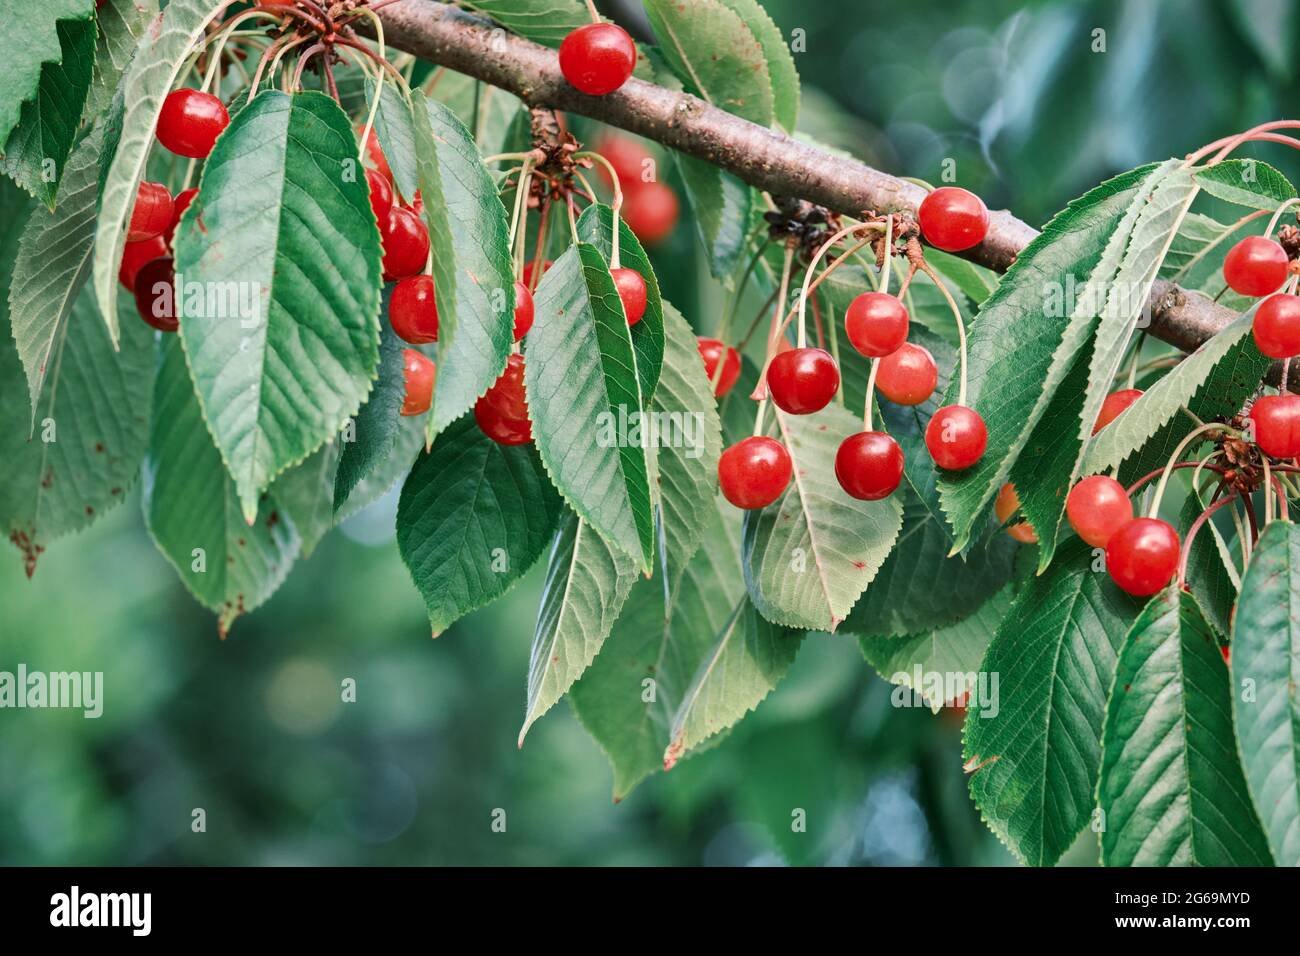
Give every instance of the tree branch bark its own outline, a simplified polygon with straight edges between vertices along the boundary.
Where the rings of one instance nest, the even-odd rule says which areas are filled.
[[[719,109],[696,97],[632,78],[616,93],[597,98],[580,93],[564,80],[554,51],[513,34],[453,6],[431,0],[399,0],[379,9],[387,44],[511,92],[528,104],[573,112],[637,134],[720,167],[753,186],[777,196],[806,199],[846,215],[859,216],[865,211],[914,213],[926,194],[923,188],[850,159],[834,155]],[[1202,295],[1159,280],[1151,290],[1149,334],[1186,351],[1193,350],[1236,318],[1235,313]],[[1006,210],[990,211],[990,229],[984,243],[962,254],[968,260],[1003,273],[1039,232]],[[1269,375],[1274,383],[1279,379],[1280,364]],[[359,30],[370,26],[361,20]]]

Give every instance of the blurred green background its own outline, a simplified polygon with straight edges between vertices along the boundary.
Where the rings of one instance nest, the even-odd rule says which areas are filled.
[[[889,706],[890,687],[870,672],[851,637],[814,636],[773,698],[712,749],[645,783],[620,806],[610,803],[611,774],[599,750],[562,703],[533,729],[522,752],[516,749],[541,568],[496,605],[463,620],[434,642],[394,543],[395,493],[350,520],[296,567],[282,590],[219,642],[213,620],[189,598],[142,528],[137,495],[86,534],[54,544],[28,582],[16,550],[0,560],[0,669],[104,671],[106,703],[98,721],[59,711],[0,711],[0,864],[425,864],[1006,864],[1011,859],[979,821],[966,796],[956,718]],[[907,4],[763,0],[787,36],[801,37],[805,133],[891,171],[936,181],[943,158],[956,159],[959,182],[1038,225],[1070,198],[1119,170],[1178,153],[1263,120],[1296,114],[1294,5],[1287,0],[1182,0],[1026,5],[988,0],[926,0]],[[654,257],[667,294],[707,333],[723,307],[684,223]],[[1096,860],[1086,834],[1066,862]],[[207,833],[190,832],[193,809],[206,810]],[[357,681],[357,702],[339,700],[344,678]],[[807,831],[791,832],[793,809],[806,810]],[[634,27],[627,3],[602,4]],[[505,810],[505,833],[490,826],[497,808]]]

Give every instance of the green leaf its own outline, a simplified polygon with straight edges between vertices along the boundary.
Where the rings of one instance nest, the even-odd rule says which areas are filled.
[[[775,120],[787,132],[793,132],[797,123],[800,101],[800,83],[791,50],[777,25],[757,0],[721,0],[724,4],[736,12],[761,46],[771,79]]]
[[[696,0],[688,5],[675,0],[645,0],[645,10],[658,39],[660,52],[687,90],[715,106],[766,127],[772,124],[774,117],[774,100],[771,77],[764,49],[741,17],[721,0]]]
[[[267,90],[236,115],[205,163],[199,193],[184,214],[175,238],[175,269],[183,290],[176,298],[181,337],[206,421],[236,486],[246,521],[254,521],[260,495],[278,474],[306,458],[334,436],[358,409],[370,390],[378,359],[380,264],[379,236],[364,179],[345,174],[355,168],[355,140],[347,117],[331,98],[315,92],[293,95]]]
[[[1237,241],[1257,229],[1257,224],[1250,222],[1238,222],[1226,225],[1204,215],[1191,213],[1184,220],[1161,270],[1161,278],[1177,283],[1182,290],[1202,292],[1232,311],[1245,312],[1255,304],[1255,299],[1243,296],[1226,287],[1222,274],[1223,256]]]
[[[1277,865],[1292,867],[1300,864],[1300,691],[1300,534],[1296,525],[1276,519],[1266,527],[1257,544],[1242,582],[1231,646],[1231,697],[1238,747],[1244,763],[1246,781]]]
[[[1161,379],[1118,417],[1099,432],[1090,443],[1082,472],[1100,473],[1120,464],[1141,450],[1141,461],[1155,461],[1148,470],[1165,463],[1178,440],[1195,426],[1189,418],[1183,427],[1180,409],[1186,406],[1204,422],[1223,414],[1235,414],[1245,396],[1234,402],[1230,398],[1243,386],[1252,391],[1266,370],[1266,363],[1255,348],[1250,334],[1254,312],[1243,316],[1205,342]],[[1171,420],[1178,438],[1157,442],[1164,456],[1156,460],[1151,443],[1152,439],[1166,429]],[[1238,382],[1238,388],[1228,388],[1232,381]],[[1216,415],[1213,406],[1222,409]]]
[[[591,664],[612,629],[637,578],[636,561],[606,543],[588,524],[566,507],[552,549],[530,657],[525,718],[519,737],[520,748],[528,729],[562,697]]]
[[[43,64],[36,97],[23,103],[18,124],[3,144],[3,171],[52,209],[59,182],[75,138],[91,81],[95,54],[96,27],[91,20],[60,20],[56,26],[63,62]],[[14,29],[6,16],[5,31]]]
[[[98,33],[92,82],[86,103],[86,116],[95,117],[108,109],[123,74],[129,64],[148,25],[159,13],[158,0],[104,0],[103,4],[97,7],[95,15]]]
[[[1006,584],[1010,578],[1018,545],[1005,533],[994,532],[964,557],[948,557],[950,539],[940,523],[910,489],[904,495],[904,527],[892,552],[844,622],[845,630],[860,635],[899,636],[949,626],[975,612]]]
[[[1008,585],[991,597],[968,616],[938,629],[899,636],[871,636],[859,633],[858,640],[864,658],[886,681],[918,692],[935,712],[974,691],[978,683],[978,671],[988,647],[1014,599],[1014,588]],[[851,627],[852,619],[845,625]]]
[[[466,0],[461,5],[496,21],[509,30],[537,43],[556,48],[571,31],[592,22],[584,3],[579,0]]]
[[[1214,520],[1210,519],[1199,531],[1193,542],[1188,559],[1186,581],[1202,610],[1219,635],[1225,640],[1231,631],[1231,620],[1238,595],[1239,581],[1235,569],[1228,571],[1233,559]],[[1187,530],[1208,505],[1209,486],[1200,493],[1189,487],[1176,527]]]
[[[536,321],[528,336],[525,379],[535,440],[548,474],[574,510],[611,544],[634,557],[643,571],[651,569],[654,535],[650,478],[650,449],[645,446],[641,415],[644,406],[631,336],[606,260],[594,246],[580,242],[561,255],[542,279],[535,296]]]
[[[98,302],[114,342],[118,340],[119,332],[114,302],[117,277],[126,239],[127,228],[150,151],[154,144],[154,133],[163,100],[175,84],[194,44],[203,36],[206,26],[223,9],[209,0],[171,0],[160,18],[150,23],[118,88],[123,108],[118,136],[115,121],[106,134],[105,155],[112,158],[102,177],[92,279]]]
[[[1269,164],[1253,159],[1228,159],[1210,167],[1198,170],[1195,177],[1200,187],[1213,196],[1246,207],[1271,211],[1281,204],[1297,196],[1295,188],[1283,174]]]
[[[335,521],[339,523],[351,517],[383,497],[408,474],[419,454],[425,450],[425,431],[423,422],[418,416],[400,418],[392,451],[377,463],[373,471],[360,480],[336,510]]]
[[[487,155],[503,152],[525,151],[532,146],[528,111],[517,97],[499,88],[481,82],[463,74],[448,70],[442,73],[425,90],[426,96],[444,104],[462,121],[472,134],[482,154]]]
[[[506,212],[469,132],[446,106],[412,94],[420,182],[430,234],[438,312],[437,376],[427,435],[429,440],[471,408],[504,371],[513,341],[514,284]]]
[[[1211,629],[1192,596],[1172,586],[1151,599],[1131,628],[1121,650],[1104,726],[1101,770],[1097,793],[1106,824],[1101,834],[1102,862],[1109,866],[1256,866],[1271,864],[1268,847],[1253,810],[1233,742],[1228,674]]]
[[[749,186],[734,176],[710,164],[683,154],[674,154],[699,237],[706,253],[711,275],[720,281],[730,283],[745,251],[756,194]]]
[[[767,509],[746,512],[743,527],[743,562],[748,590],[757,608],[768,620],[788,626],[834,631],[878,572],[896,542],[902,523],[902,507],[896,495],[881,501],[857,501],[842,490],[831,466],[841,440],[860,429],[855,415],[834,403],[814,415],[794,416],[773,408],[779,438],[790,453],[795,474],[785,493]]]
[[[33,426],[41,392],[51,365],[51,358],[90,271],[90,255],[94,237],[98,163],[103,134],[98,127],[73,152],[60,188],[58,204],[54,212],[34,211],[22,232],[9,295],[9,312],[11,328],[28,383]]]
[[[1103,289],[1119,267],[1122,251],[1148,196],[1167,168],[1148,165],[1118,176],[1070,203],[1019,256],[992,295],[984,302],[970,331],[968,364],[969,392],[966,403],[981,413],[988,429],[988,447],[981,461],[963,472],[944,474],[939,483],[942,504],[952,523],[956,545],[963,548],[999,489],[1093,326],[1095,312],[1085,290]],[[957,383],[949,384],[944,403],[958,401]]]
[[[257,518],[251,524],[243,518],[237,491],[207,430],[179,342],[171,342],[165,350],[154,388],[153,423],[145,472],[143,504],[146,522],[155,542],[197,601],[217,614],[219,632],[225,635],[236,618],[262,604],[282,583],[299,552],[299,536],[270,496],[261,496]]]
[[[699,550],[687,568],[665,614],[660,580],[641,581],[634,587],[623,612],[599,655],[569,693],[577,716],[607,754],[614,769],[614,800],[621,800],[645,777],[679,760],[710,736],[728,729],[762,701],[788,669],[803,637],[799,632],[773,626],[758,615],[746,595],[736,554],[736,517],[725,504],[728,513],[713,509]]]
[[[430,451],[420,457],[403,486],[397,512],[397,541],[401,556],[424,599],[435,637],[469,611],[480,608],[504,594],[542,555],[555,530],[562,505],[551,486],[532,445],[505,446],[485,436],[473,416],[467,414],[441,433]]]
[[[393,82],[386,76],[375,114],[374,130],[394,178],[397,192],[408,203],[413,200],[419,187],[416,136],[411,104]],[[374,84],[367,85],[367,107],[374,102]]]
[[[0,36],[0,62],[5,65],[0,74],[0,143],[4,143],[18,124],[22,107],[36,97],[45,65],[57,66],[64,61],[65,51],[59,25],[79,21],[90,26],[93,34],[93,3],[89,0],[43,0],[38,3],[22,3],[10,5],[6,8],[4,29]]]
[[[335,509],[341,508],[358,484],[381,468],[394,450],[404,420],[400,414],[405,395],[404,356],[405,345],[393,331],[390,323],[384,320],[381,324],[380,356],[377,381],[369,397],[355,418],[355,432],[350,440],[344,440],[334,481],[333,502]],[[392,293],[386,293],[384,311],[387,315],[387,303]]]
[[[646,281],[647,301],[644,317],[631,330],[632,343],[637,355],[637,369],[643,400],[648,403],[653,396],[664,362],[664,308],[658,282],[649,259],[639,241],[624,220],[619,220],[620,267],[634,269]],[[611,260],[613,211],[610,207],[597,203],[588,207],[577,221],[578,239],[596,247],[607,260]]]
[[[1031,865],[1051,865],[1057,861],[1088,822],[1092,810],[1100,762],[1102,724],[1121,640],[1139,607],[1115,587],[1103,570],[1091,569],[1092,551],[1080,540],[1067,542],[1050,568],[1027,584],[998,630],[979,669],[997,677],[1004,691],[993,714],[968,713],[964,734],[964,757],[971,772],[970,792],[986,823],[1019,859]]]
[[[316,546],[335,523],[333,496],[340,454],[339,441],[335,440],[327,443],[302,462],[281,474],[275,481],[270,492],[284,514],[289,518],[299,535],[303,558],[310,557]]]

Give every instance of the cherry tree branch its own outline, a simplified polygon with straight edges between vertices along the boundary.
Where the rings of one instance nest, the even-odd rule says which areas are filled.
[[[436,0],[392,0],[378,9],[389,45],[513,93],[529,105],[573,112],[637,134],[727,170],[750,185],[776,196],[806,199],[843,214],[859,216],[865,211],[914,213],[926,193],[922,187],[762,127],[713,106],[697,97],[633,78],[615,93],[598,98],[580,93],[563,79],[555,51],[505,31],[488,21]],[[1191,352],[1238,316],[1205,296],[1159,280],[1150,294],[1150,335]],[[990,211],[990,229],[985,242],[961,255],[970,261],[1003,273],[1039,232],[1006,210]],[[1280,379],[1280,364],[1269,373],[1274,384]],[[369,33],[369,23],[358,22],[357,29]]]

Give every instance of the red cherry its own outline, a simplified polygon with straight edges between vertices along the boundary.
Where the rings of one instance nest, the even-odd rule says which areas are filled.
[[[172,257],[154,258],[139,268],[134,281],[133,290],[138,312],[146,323],[163,332],[174,332],[180,327],[175,315],[174,265]]]
[[[167,255],[167,243],[163,236],[157,236],[147,240],[126,243],[119,271],[119,280],[126,289],[133,291],[136,277],[140,269],[148,262]]]
[[[386,221],[387,227],[382,236],[384,253],[382,263],[384,281],[393,281],[415,275],[423,270],[427,261],[430,243],[427,227],[413,212],[395,205],[390,211]]]
[[[1104,400],[1093,429],[1093,435],[1112,422],[1123,412],[1143,395],[1143,391],[1139,389],[1123,389],[1110,394]]]
[[[379,224],[386,224],[390,212],[393,206],[394,196],[391,183],[381,172],[368,168],[365,173],[368,186],[369,202]]]
[[[411,344],[422,344],[436,342],[438,337],[438,318],[433,277],[421,274],[402,279],[394,286],[389,305],[389,321],[398,337]]]
[[[824,350],[817,348],[795,348],[777,354],[771,361],[767,374],[767,382],[772,399],[777,406],[788,413],[802,415],[819,411],[831,401],[840,386],[840,373],[832,356]]]
[[[734,348],[727,346],[720,340],[715,338],[699,337],[697,343],[708,377],[711,383],[717,371],[719,361],[723,361],[723,368],[715,389],[715,396],[722,397],[734,386],[740,375],[741,363],[739,354]]]
[[[570,84],[587,95],[602,96],[619,89],[632,74],[636,63],[636,50],[634,42],[627,32],[615,24],[602,22],[588,24],[574,30],[565,37],[559,49],[559,61],[562,73]]]
[[[1255,444],[1270,457],[1288,459],[1300,455],[1300,396],[1289,394],[1264,396],[1256,400],[1248,414],[1254,426]]]
[[[534,302],[533,297],[524,283],[517,281],[514,286],[515,296],[513,334],[514,341],[519,342],[528,332],[534,323]]]
[[[718,466],[719,483],[724,496],[736,507],[748,510],[764,508],[778,499],[789,484],[793,470],[791,459],[785,447],[773,438],[764,436],[750,436],[726,449],[721,455]]]
[[[644,185],[643,175],[648,167],[645,161],[652,158],[650,153],[637,142],[629,137],[620,135],[606,135],[599,140],[596,150],[613,167],[619,178],[619,183],[625,193]],[[612,188],[613,182],[603,164],[598,164],[600,173],[607,184]]]
[[[921,404],[931,397],[936,387],[938,375],[936,363],[931,353],[924,347],[911,343],[904,343],[899,349],[881,358],[877,367],[876,389],[888,399],[898,404],[912,406]]]
[[[980,198],[967,190],[956,187],[947,186],[933,190],[922,202],[918,211],[918,219],[925,240],[938,249],[953,252],[969,249],[983,241],[988,230],[989,222],[988,210]]]
[[[950,405],[939,409],[931,418],[925,433],[925,444],[937,466],[946,470],[960,470],[969,467],[981,459],[987,444],[987,434],[985,424],[980,415],[972,409],[961,405]]]
[[[510,356],[505,370],[485,395],[476,402],[474,409],[475,418],[481,430],[492,440],[502,445],[521,445],[533,440],[524,385],[524,357],[516,352]]]
[[[1259,351],[1268,357],[1282,359],[1300,356],[1300,296],[1292,294],[1278,294],[1265,299],[1256,311],[1252,326],[1253,335]]]
[[[1131,595],[1145,597],[1160,591],[1170,580],[1177,569],[1180,551],[1180,539],[1173,527],[1163,520],[1152,518],[1137,518],[1127,522],[1112,534],[1106,546],[1106,566],[1111,577],[1120,588]]]
[[[634,325],[640,321],[644,314],[647,302],[647,288],[644,278],[636,270],[628,268],[621,268],[610,271],[619,295],[629,325]]]
[[[391,183],[393,179],[392,171],[380,144],[375,131],[372,127],[366,141],[367,154],[377,170]]]
[[[172,91],[164,100],[156,127],[156,135],[160,143],[174,154],[192,158],[206,158],[211,152],[216,140],[229,124],[228,111],[217,96],[194,89],[185,88]]]
[[[889,294],[877,292],[867,292],[859,295],[850,303],[845,316],[845,329],[850,342],[859,353],[869,357],[884,357],[900,349],[906,341],[909,325],[908,312],[899,299]]]
[[[1094,547],[1105,547],[1114,532],[1133,518],[1132,504],[1123,485],[1113,478],[1105,475],[1095,475],[1083,479],[1074,486],[1067,497],[1066,510],[1070,525],[1085,542]]]
[[[413,349],[405,349],[403,353],[404,361],[403,372],[405,388],[404,399],[400,414],[404,416],[418,415],[428,411],[431,405],[436,375],[436,364],[420,352]]]
[[[198,193],[198,187],[191,187],[177,194],[173,202],[173,214],[172,219],[163,237],[168,247],[173,243],[176,230],[184,213]]]
[[[1228,253],[1223,263],[1223,276],[1229,287],[1240,294],[1248,296],[1263,296],[1275,291],[1285,280],[1288,269],[1288,254],[1278,242],[1260,236],[1248,236],[1239,241]]]
[[[1000,524],[1004,524],[1021,507],[1018,495],[1013,484],[1007,482],[1001,489],[995,501],[994,509],[997,520]],[[1033,527],[1027,522],[1022,521],[1006,528],[1007,533],[1015,540],[1024,543],[1036,543],[1038,539]]]
[[[675,192],[663,182],[644,183],[625,193],[621,216],[640,242],[646,245],[653,246],[662,242],[670,236],[678,220],[679,212],[679,202]]]
[[[904,467],[904,457],[901,448],[893,438],[883,432],[871,431],[850,435],[839,446],[835,460],[835,473],[843,490],[855,499],[873,501],[888,497],[900,485]]]
[[[533,261],[528,261],[524,266],[522,272],[522,281],[530,290],[535,289],[537,284],[533,280]],[[553,265],[553,260],[546,260],[542,263],[541,274],[544,275]],[[537,280],[540,282],[540,275]]]
[[[127,242],[137,242],[159,236],[166,232],[173,219],[173,199],[166,186],[160,183],[142,181],[139,185],[136,200],[128,227]]]

